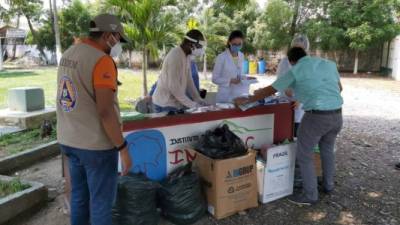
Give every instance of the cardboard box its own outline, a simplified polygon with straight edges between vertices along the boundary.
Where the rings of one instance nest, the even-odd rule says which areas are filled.
[[[228,159],[218,160],[209,158],[198,152],[194,163],[198,170],[202,179],[205,183],[205,189],[208,205],[208,210],[215,218],[220,219],[227,217],[241,211],[258,206],[257,197],[257,189],[256,166],[255,161],[256,153],[253,151],[249,151],[248,155]]]
[[[259,201],[262,203],[267,203],[284,197],[293,194],[293,189],[294,175],[295,163],[296,143],[289,144],[283,145],[273,147],[268,149],[267,154],[267,158],[266,162],[264,161],[257,160],[257,169],[258,187]]]

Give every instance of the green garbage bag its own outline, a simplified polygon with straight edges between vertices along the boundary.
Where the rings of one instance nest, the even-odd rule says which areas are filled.
[[[160,216],[157,210],[157,191],[160,187],[159,183],[150,180],[143,174],[135,174],[131,173],[126,176],[120,177],[118,181],[117,196],[115,204],[112,211],[113,217],[113,225],[157,225],[160,219]]]
[[[159,201],[163,216],[171,222],[178,225],[188,225],[194,223],[203,217],[206,212],[207,207],[204,193],[202,191],[199,175],[191,170],[191,164],[179,168],[172,173],[166,180],[161,183],[161,188],[159,192]]]

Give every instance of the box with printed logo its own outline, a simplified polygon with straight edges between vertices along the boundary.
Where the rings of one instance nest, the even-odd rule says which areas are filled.
[[[268,149],[266,162],[264,161],[257,160],[257,176],[259,199],[260,203],[267,203],[284,197],[293,194],[293,189],[294,175],[295,163],[296,143],[292,143],[290,144],[280,145]]]
[[[255,159],[256,153],[253,151],[249,151],[249,153],[243,156],[220,160],[212,159],[198,152],[194,163],[199,171],[201,178],[203,179],[208,203],[208,210],[215,218],[220,219],[227,217],[241,211],[258,206],[257,197],[257,184]]]

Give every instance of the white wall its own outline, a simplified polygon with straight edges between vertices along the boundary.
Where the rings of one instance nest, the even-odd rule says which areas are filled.
[[[393,70],[391,76],[396,80],[400,80],[400,35],[399,35],[391,42],[389,56],[389,62],[388,67]]]

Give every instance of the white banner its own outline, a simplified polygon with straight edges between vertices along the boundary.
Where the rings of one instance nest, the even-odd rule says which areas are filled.
[[[195,156],[189,151],[199,140],[201,136],[208,130],[212,130],[223,124],[227,124],[233,132],[241,138],[248,148],[259,148],[264,144],[269,144],[273,143],[274,120],[274,114],[258,115],[246,117],[232,118],[224,120],[217,120],[198,123],[187,124],[142,130],[131,131],[124,133],[129,144],[129,151],[133,161],[133,165],[132,172],[143,172],[150,178],[156,180],[161,180],[167,176],[167,174],[175,168],[193,160]]]

